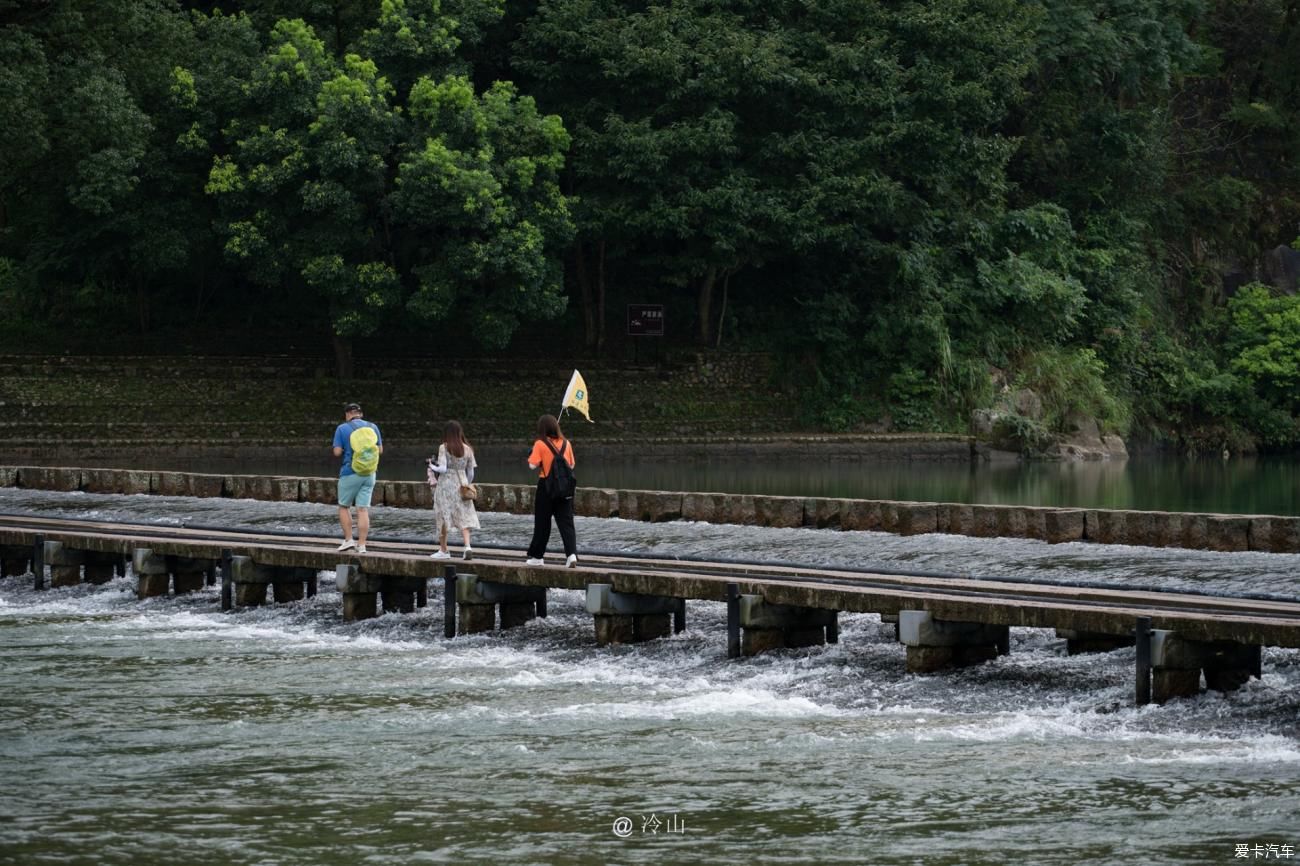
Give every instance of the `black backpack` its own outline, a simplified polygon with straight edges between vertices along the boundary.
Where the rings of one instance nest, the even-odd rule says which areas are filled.
[[[567,441],[562,439],[559,451],[547,440],[542,438],[543,442],[552,453],[554,457],[549,474],[543,478],[542,489],[552,500],[572,499],[576,489],[576,478],[571,467],[562,455]]]

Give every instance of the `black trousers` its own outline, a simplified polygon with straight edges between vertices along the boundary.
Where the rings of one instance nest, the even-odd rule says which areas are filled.
[[[534,498],[534,511],[535,521],[533,535],[526,554],[530,558],[543,558],[550,538],[552,516],[563,541],[565,555],[576,555],[576,535],[574,526],[573,499],[552,500],[544,493],[540,479]]]

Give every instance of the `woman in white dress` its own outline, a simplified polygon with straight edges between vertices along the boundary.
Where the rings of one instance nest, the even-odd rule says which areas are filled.
[[[443,441],[431,471],[442,477],[434,488],[433,503],[436,530],[440,549],[431,555],[436,559],[448,559],[451,555],[448,549],[448,530],[460,530],[464,542],[462,558],[469,561],[472,557],[471,530],[480,528],[474,500],[461,497],[461,485],[472,485],[476,464],[473,450],[465,438],[462,427],[457,420],[447,422]]]

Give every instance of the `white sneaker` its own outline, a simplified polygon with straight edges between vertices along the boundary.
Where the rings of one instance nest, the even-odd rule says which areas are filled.
[[[353,539],[348,539],[339,544],[336,550],[340,552],[346,550],[356,547],[356,543]]]
[[[540,558],[527,558],[526,561],[526,565],[531,566],[542,566],[545,564],[544,559]]]
[[[431,558],[436,559],[442,560],[451,558],[451,554],[447,551],[439,550],[431,554]]]
[[[466,561],[472,560],[473,552],[471,547],[467,546],[463,550],[462,555],[462,559]]]
[[[578,560],[576,554],[570,554],[566,560],[566,568],[575,568]]]
[[[358,554],[365,554],[367,551],[365,545],[359,545],[355,548]]]

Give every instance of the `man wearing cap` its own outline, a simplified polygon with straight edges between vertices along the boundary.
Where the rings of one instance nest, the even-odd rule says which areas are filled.
[[[333,440],[333,454],[342,459],[338,484],[338,498],[339,520],[344,541],[337,548],[340,552],[355,547],[359,553],[365,553],[369,524],[369,509],[376,480],[376,474],[360,475],[353,470],[353,450],[351,444],[351,434],[362,426],[372,428],[378,441],[377,448],[381,455],[383,450],[382,438],[378,426],[363,419],[362,409],[358,403],[349,403],[344,406],[345,421],[336,428]],[[352,537],[352,520],[350,508],[355,505],[357,512],[358,539],[354,541]]]

